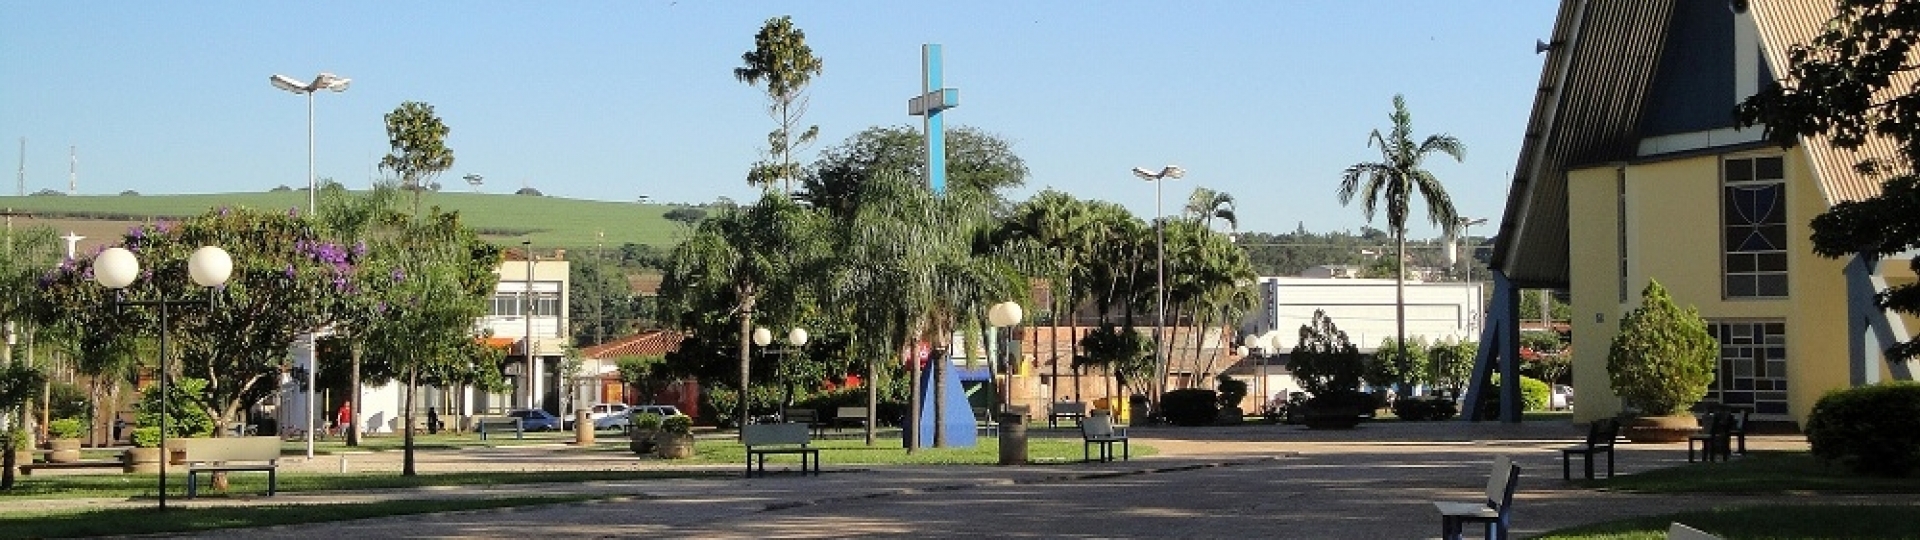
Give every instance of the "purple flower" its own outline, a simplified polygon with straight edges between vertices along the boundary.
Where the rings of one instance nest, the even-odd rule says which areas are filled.
[[[403,281],[406,276],[405,272],[400,267],[395,267],[391,272],[391,277],[393,281],[398,282]]]
[[[226,206],[223,206],[218,209],[218,215],[222,217],[228,216],[230,213],[230,208]]]
[[[295,206],[295,207],[290,208],[288,212],[288,216],[296,218],[299,217],[299,207]]]
[[[353,254],[356,256],[365,256],[368,250],[367,246],[364,241],[356,241],[356,242],[353,248]]]
[[[176,222],[163,220],[155,222],[155,228],[157,232],[164,233],[169,233],[176,227]]]
[[[287,278],[291,279],[296,277],[296,272],[295,268],[292,264],[288,264],[285,269],[284,273]]]

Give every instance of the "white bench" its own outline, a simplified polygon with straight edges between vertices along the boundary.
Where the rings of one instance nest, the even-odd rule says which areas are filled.
[[[746,476],[751,477],[755,475],[757,461],[759,473],[764,475],[766,457],[770,454],[798,454],[801,458],[801,473],[806,474],[810,470],[815,476],[820,473],[819,449],[810,447],[809,426],[797,423],[776,423],[772,424],[749,424],[742,426],[742,442],[746,449],[747,467]]]
[[[197,495],[198,475],[202,473],[253,471],[266,472],[268,476],[267,496],[274,496],[277,488],[277,461],[281,454],[281,442],[278,437],[269,436],[261,437],[193,438],[168,440],[168,448],[185,451],[189,480],[186,497],[192,498]]]
[[[832,422],[836,428],[846,426],[863,427],[867,424],[868,410],[866,407],[838,407]]]
[[[1510,531],[1510,509],[1520,470],[1507,456],[1497,456],[1490,472],[1484,500],[1466,503],[1460,502],[1437,502],[1433,503],[1442,516],[1443,538],[1447,540],[1458,540],[1462,537],[1463,527],[1465,523],[1485,523],[1487,527],[1486,539],[1507,539]]]
[[[1078,425],[1088,416],[1085,402],[1052,402],[1050,408],[1048,423],[1050,428],[1057,428],[1058,421],[1062,419],[1073,419]]]
[[[475,429],[483,441],[488,439],[489,431],[489,426],[494,426],[492,430],[500,430],[511,428],[516,439],[524,439],[524,432],[522,419],[513,417],[495,416],[475,416],[473,422]]]
[[[1096,445],[1100,446],[1100,461],[1107,462],[1113,460],[1112,448],[1115,443],[1120,444],[1123,451],[1122,456],[1123,460],[1130,460],[1129,440],[1124,427],[1113,426],[1111,415],[1096,415],[1080,420],[1083,440],[1083,461],[1093,461],[1091,448]]]

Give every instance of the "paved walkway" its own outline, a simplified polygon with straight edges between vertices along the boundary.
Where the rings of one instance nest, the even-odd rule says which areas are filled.
[[[594,502],[213,532],[203,536],[235,538],[303,538],[334,536],[373,538],[511,537],[586,538],[665,537],[737,538],[884,537],[1151,537],[1436,538],[1439,524],[1430,500],[1472,500],[1481,492],[1492,456],[1511,455],[1522,467],[1515,524],[1518,535],[1625,517],[1765,502],[1778,497],[1636,495],[1577,489],[1560,479],[1558,448],[1584,434],[1563,423],[1516,425],[1448,423],[1374,423],[1349,432],[1316,432],[1292,426],[1253,425],[1205,428],[1135,428],[1136,442],[1157,447],[1160,454],[1120,463],[1017,466],[838,466],[827,451],[825,475],[658,480],[315,493],[182,501],[183,505],[319,504],[429,498],[477,498],[533,494],[588,494],[608,497]],[[420,453],[422,472],[457,470],[637,470],[675,465],[604,452],[585,452],[555,445]],[[1685,444],[1621,446],[1618,471],[1626,473],[1685,463]],[[347,455],[345,466],[352,471],[398,470],[398,452]],[[1762,436],[1749,439],[1752,448],[1805,448],[1799,436]],[[1807,497],[1796,502],[1920,502],[1920,497]],[[84,500],[38,502],[41,507],[149,505],[152,501]],[[339,456],[288,464],[287,471],[339,471]]]

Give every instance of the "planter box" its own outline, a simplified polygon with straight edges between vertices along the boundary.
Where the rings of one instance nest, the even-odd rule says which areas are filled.
[[[136,447],[128,449],[122,456],[123,466],[123,473],[158,473],[160,469],[160,449],[151,447]]]
[[[47,460],[51,463],[72,463],[80,461],[81,440],[76,438],[68,439],[53,439],[48,442],[50,452]]]
[[[684,459],[691,458],[694,453],[694,437],[690,434],[670,434],[661,436],[657,451],[660,457],[666,459]]]
[[[645,430],[633,427],[630,431],[630,450],[637,455],[644,456],[654,454],[657,446],[658,430]]]

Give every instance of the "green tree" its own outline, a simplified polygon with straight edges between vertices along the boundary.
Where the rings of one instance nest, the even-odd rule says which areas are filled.
[[[1860,150],[1870,140],[1885,139],[1895,144],[1897,156],[1870,156],[1856,164],[1859,171],[1883,179],[1879,194],[1864,199],[1840,202],[1812,220],[1814,253],[1831,258],[1861,255],[1868,260],[1920,247],[1920,177],[1915,174],[1914,166],[1920,159],[1920,88],[1911,83],[1912,57],[1920,41],[1920,3],[1870,0],[1835,0],[1836,14],[1809,43],[1791,46],[1782,83],[1766,87],[1735,110],[1743,126],[1764,125],[1769,138],[1786,148],[1799,143],[1803,137],[1822,138],[1841,149]],[[1909,316],[1920,316],[1920,283],[1894,284],[1875,298],[1879,307]],[[1899,363],[1920,356],[1920,335],[1886,349],[1887,361]],[[1920,272],[1920,258],[1909,263]]]
[[[1376,350],[1373,361],[1368,364],[1366,382],[1377,389],[1392,385],[1405,388],[1430,382],[1431,369],[1430,360],[1427,355],[1429,347],[1423,338],[1416,337],[1412,341],[1402,344],[1391,338],[1384,339]]]
[[[1191,193],[1183,212],[1189,219],[1195,219],[1210,228],[1212,220],[1217,218],[1227,222],[1232,230],[1237,231],[1238,220],[1235,211],[1235,200],[1231,194],[1197,186]]]
[[[1445,134],[1430,135],[1416,145],[1412,132],[1410,115],[1400,94],[1393,99],[1394,111],[1389,117],[1392,123],[1391,131],[1383,136],[1377,129],[1369,136],[1369,146],[1377,146],[1381,155],[1379,161],[1357,163],[1344,170],[1338,192],[1338,199],[1343,205],[1350,204],[1357,195],[1362,203],[1362,215],[1371,221],[1378,205],[1384,204],[1388,223],[1396,245],[1396,262],[1405,262],[1407,225],[1412,200],[1416,194],[1425,202],[1429,221],[1436,226],[1449,226],[1457,220],[1457,212],[1439,179],[1422,166],[1425,158],[1436,153],[1448,155],[1459,161],[1464,161],[1465,145],[1456,138]],[[1406,344],[1406,321],[1404,288],[1405,272],[1396,272],[1396,343]]]
[[[616,266],[599,259],[580,259],[570,263],[569,313],[572,329],[572,343],[577,346],[587,346],[603,343],[612,338],[636,331],[640,316],[638,300],[631,291],[624,273]]]
[[[818,136],[818,126],[807,126],[796,133],[807,108],[806,90],[812,79],[823,72],[823,63],[806,43],[804,31],[795,26],[790,15],[768,19],[755,36],[755,48],[742,54],[742,66],[733,69],[736,79],[753,86],[764,85],[769,100],[768,111],[776,123],[776,128],[768,134],[768,157],[752,167],[747,178],[749,185],[770,186],[775,182],[783,182],[782,193],[790,191],[792,181],[799,176],[798,167],[792,156],[795,150],[812,142]]]
[[[1641,305],[1622,318],[1619,331],[1612,340],[1607,361],[1612,391],[1646,415],[1661,416],[1682,414],[1703,396],[1713,378],[1718,355],[1718,343],[1707,331],[1705,322],[1694,308],[1681,309],[1657,281],[1651,281],[1641,295]]]
[[[1115,378],[1124,395],[1126,389],[1134,389],[1136,393],[1146,391],[1154,375],[1153,345],[1150,338],[1133,328],[1122,328],[1107,323],[1089,333],[1079,341],[1083,355],[1074,358],[1074,369],[1097,368]]]
[[[408,100],[384,116],[391,151],[381,159],[379,167],[394,174],[402,189],[412,192],[414,211],[418,213],[420,193],[425,190],[438,191],[439,185],[433,180],[440,174],[452,167],[455,159],[453,151],[444,144],[450,128],[435,114],[433,105]]]
[[[25,339],[16,339],[14,344],[0,344],[0,366],[15,362],[14,347],[30,342],[38,327],[31,316],[39,280],[45,269],[52,266],[58,256],[53,230],[40,226],[16,230],[11,225],[0,231],[0,324],[6,327],[1,331],[30,336]],[[32,425],[32,401],[22,403],[17,420],[22,425]]]
[[[663,307],[680,328],[691,330],[701,341],[689,340],[681,345],[697,366],[717,359],[705,352],[720,344],[719,336],[730,334],[737,340],[739,393],[736,418],[743,421],[751,416],[749,396],[752,388],[752,344],[749,337],[757,314],[782,323],[801,319],[798,302],[761,302],[765,298],[793,299],[804,292],[799,284],[805,277],[801,270],[816,264],[825,248],[820,242],[825,223],[817,212],[797,205],[786,197],[768,191],[753,207],[723,209],[703,222],[690,238],[675,249],[662,283]],[[726,318],[738,319],[736,330],[722,335],[712,330]],[[695,329],[705,327],[711,331],[704,333]]]
[[[1470,379],[1478,345],[1475,341],[1451,344],[1438,342],[1429,350],[1428,355],[1432,372],[1431,377],[1436,387],[1448,389],[1452,395],[1458,395]]]
[[[838,146],[826,149],[808,170],[802,182],[803,196],[813,206],[826,209],[838,219],[849,219],[858,212],[857,204],[864,185],[883,173],[904,175],[909,178],[924,178],[926,159],[924,135],[917,129],[907,125],[870,127],[850,137]],[[948,187],[951,193],[963,191],[993,193],[1023,185],[1029,173],[1027,165],[1013,150],[1011,144],[999,136],[972,127],[958,126],[947,130]]]
[[[1336,394],[1357,392],[1365,372],[1364,359],[1344,331],[1339,330],[1332,318],[1327,316],[1323,310],[1316,310],[1310,322],[1299,329],[1299,339],[1290,359],[1289,367],[1304,390],[1318,397]]]
[[[0,365],[0,415],[13,419],[30,403],[46,382],[45,374],[37,368],[21,363],[8,362]],[[0,490],[11,490],[15,481],[14,474],[17,464],[14,449],[19,448],[23,449],[31,444],[31,435],[17,422],[10,421],[10,428],[0,432],[0,479]]]

